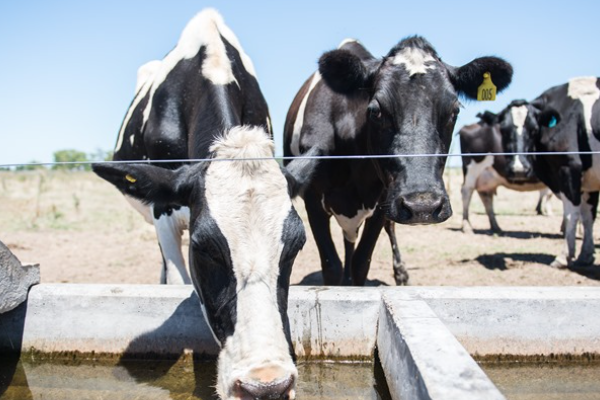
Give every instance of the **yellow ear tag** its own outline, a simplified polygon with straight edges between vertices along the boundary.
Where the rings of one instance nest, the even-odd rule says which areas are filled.
[[[138,180],[132,176],[133,175],[127,174],[125,177],[126,180],[131,183],[134,183]]]
[[[494,101],[496,98],[496,94],[497,88],[493,83],[491,79],[491,75],[488,71],[483,74],[483,83],[478,87],[477,96],[477,101]]]

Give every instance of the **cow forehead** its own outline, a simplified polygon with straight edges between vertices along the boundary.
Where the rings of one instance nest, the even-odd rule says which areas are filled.
[[[516,127],[517,133],[519,136],[523,134],[523,129],[528,114],[528,110],[526,105],[519,106],[515,106],[511,107],[510,112],[512,118],[513,124]]]
[[[407,47],[400,50],[392,59],[392,64],[404,66],[404,67],[408,72],[410,77],[416,74],[426,74],[428,70],[432,70],[436,68],[435,59],[431,54],[421,49],[413,47]]]
[[[214,162],[208,167],[205,178],[205,189],[206,207],[227,241],[238,286],[257,279],[275,284],[278,273],[278,267],[283,247],[282,238],[283,228],[286,218],[292,209],[292,204],[288,193],[287,182],[275,160],[256,161],[252,173],[248,173],[247,169],[235,166],[245,161],[227,162]]]

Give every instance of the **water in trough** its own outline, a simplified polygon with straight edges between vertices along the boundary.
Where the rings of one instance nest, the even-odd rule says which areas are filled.
[[[491,380],[505,396],[509,400],[600,400],[600,362],[528,362],[510,361],[508,362],[483,362],[479,364]]]
[[[173,361],[101,361],[78,358],[69,360],[61,359],[37,361],[30,356],[20,358],[17,365],[7,365],[5,357],[0,357],[0,381],[7,376],[2,377],[2,371],[14,370],[9,387],[0,383],[0,400],[56,399],[67,400],[103,399],[120,400],[161,400],[165,399],[182,400],[212,400],[216,398],[212,387],[216,373],[215,364],[211,362]],[[330,399],[389,400],[390,398],[381,367],[378,363],[300,362],[298,366],[300,380],[297,386],[297,398],[304,400]]]

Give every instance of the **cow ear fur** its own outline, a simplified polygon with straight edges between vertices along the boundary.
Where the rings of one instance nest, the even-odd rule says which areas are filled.
[[[326,52],[319,58],[319,72],[327,85],[336,92],[343,94],[351,94],[362,88],[368,87],[372,69],[363,62],[359,57],[347,50],[341,49]]]
[[[512,65],[500,58],[494,57],[482,57],[476,59],[465,65],[454,69],[451,73],[451,79],[455,88],[458,92],[463,94],[468,98],[476,100],[478,88],[483,82],[483,74],[487,72],[491,73],[491,79],[497,89],[498,93],[508,87],[512,80],[513,70]]]
[[[96,163],[92,165],[93,171],[102,178],[111,183],[124,194],[131,196],[147,204],[166,204],[187,206],[190,191],[187,180],[189,166],[183,166],[176,170],[172,170],[148,164],[124,164]]]

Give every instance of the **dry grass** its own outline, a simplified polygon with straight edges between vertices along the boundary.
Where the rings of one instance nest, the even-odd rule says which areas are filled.
[[[89,172],[34,171],[30,172],[0,172],[0,238],[24,262],[40,263],[43,282],[134,283],[158,283],[161,260],[153,228],[129,205],[115,188]],[[499,223],[506,233],[502,235],[492,235],[480,201],[474,194],[471,209],[471,219],[476,235],[466,235],[460,232],[462,208],[460,196],[461,172],[454,169],[445,175],[455,215],[443,224],[428,226],[397,226],[396,230],[404,260],[408,264],[412,285],[544,285],[600,285],[600,266],[575,271],[551,269],[548,265],[563,244],[559,231],[562,209],[560,202],[553,198],[554,217],[535,216],[534,208],[537,201],[537,193],[519,193],[500,188],[495,203]],[[320,283],[320,264],[312,235],[308,233],[309,241],[297,259],[292,276],[292,283]],[[383,233],[374,252],[368,284],[394,284],[391,272],[391,253],[387,238]],[[332,229],[339,249],[343,249],[341,231],[334,224]],[[301,201],[296,201],[299,212],[306,219]]]

